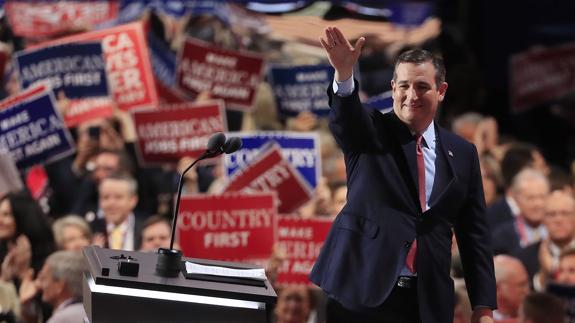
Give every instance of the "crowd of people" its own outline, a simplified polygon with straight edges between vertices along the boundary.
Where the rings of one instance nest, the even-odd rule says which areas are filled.
[[[0,199],[0,319],[9,322],[79,322],[84,315],[81,303],[82,272],[86,270],[80,250],[91,245],[115,249],[155,252],[159,247],[169,247],[174,198],[180,173],[192,162],[188,157],[176,164],[145,168],[137,158],[134,126],[130,117],[119,113],[113,118],[91,120],[71,129],[76,145],[75,154],[43,165],[49,183],[37,195],[30,188],[3,194]],[[496,119],[471,111],[455,117],[451,123],[451,130],[475,145],[478,151],[493,249],[498,307],[494,314],[495,322],[564,322],[566,314],[575,312],[575,306],[570,307],[565,295],[553,291],[570,286],[575,300],[575,165],[569,170],[548,163],[537,146],[499,134]],[[259,86],[254,110],[250,112],[227,111],[228,130],[284,130],[320,133],[322,173],[311,200],[294,212],[301,218],[323,217],[333,219],[345,207],[347,188],[344,155],[327,128],[327,121],[309,112],[302,112],[295,117],[282,119],[277,116],[273,92],[266,81]],[[322,59],[284,52],[273,40],[229,28],[215,17],[203,16],[189,18],[180,28],[168,17],[147,12],[143,17],[169,45],[175,47],[181,35],[200,38],[223,48],[248,49],[267,55],[270,61],[321,63]],[[273,317],[277,323],[323,322],[325,297],[315,286],[275,286],[278,296]],[[226,181],[222,164],[197,166],[184,177],[184,193],[219,194]],[[455,281],[455,322],[469,322],[472,312],[467,296],[455,238],[452,249],[452,276]],[[3,89],[5,97],[18,93],[15,70],[8,66]],[[269,278],[275,278],[283,258],[282,250],[274,250],[266,269]],[[24,181],[31,175],[24,169],[19,172]],[[199,101],[209,98],[209,92],[193,100]],[[364,50],[367,60],[373,51]],[[13,42],[14,51],[22,44]]]

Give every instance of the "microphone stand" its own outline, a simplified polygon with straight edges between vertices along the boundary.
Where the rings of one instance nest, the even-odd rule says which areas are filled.
[[[184,180],[184,175],[199,161],[217,156],[224,152],[221,147],[214,151],[207,150],[182,172],[179,180],[178,189],[172,224],[172,227],[170,245],[169,249],[165,248],[158,248],[158,257],[156,267],[156,274],[163,277],[175,277],[179,276],[181,259],[182,254],[181,251],[173,248],[174,241],[181,196]]]

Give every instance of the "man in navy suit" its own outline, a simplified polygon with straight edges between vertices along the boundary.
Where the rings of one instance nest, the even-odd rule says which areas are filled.
[[[385,114],[363,108],[358,97],[358,84],[354,81],[352,72],[365,40],[362,36],[353,47],[336,27],[328,27],[320,40],[335,71],[335,81],[328,91],[331,109],[330,129],[345,155],[348,190],[347,203],[335,220],[310,276],[328,295],[327,322],[403,322],[444,323],[453,321],[454,291],[450,271],[452,232],[456,235],[463,264],[468,291],[474,311],[473,322],[493,322],[492,311],[496,306],[496,290],[488,226],[484,217],[485,205],[477,151],[473,145],[438,126],[433,121],[439,104],[444,98],[447,88],[443,63],[429,52],[421,50],[408,51],[398,58],[391,84],[393,92],[393,112]]]

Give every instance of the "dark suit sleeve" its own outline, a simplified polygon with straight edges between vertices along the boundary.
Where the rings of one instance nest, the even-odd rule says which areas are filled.
[[[467,199],[457,218],[455,225],[455,232],[462,261],[465,280],[472,307],[481,306],[496,308],[496,293],[493,260],[491,248],[491,238],[488,224],[485,217],[485,202],[481,179],[479,164],[477,152],[473,145],[470,157],[470,174],[469,178]]]
[[[359,89],[358,81],[354,80],[355,84],[355,88],[351,95],[343,97],[334,94],[332,85],[330,85],[327,91],[329,102],[331,108],[330,113],[329,126],[336,140],[344,152],[355,151],[364,151],[375,148],[375,127],[369,112],[361,104],[358,93]]]

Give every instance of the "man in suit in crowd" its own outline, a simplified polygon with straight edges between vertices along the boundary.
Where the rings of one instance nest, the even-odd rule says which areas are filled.
[[[526,168],[534,168],[547,176],[549,168],[545,160],[542,155],[536,147],[530,144],[524,143],[512,143],[506,152],[501,162],[501,172],[505,191],[503,196],[489,207],[486,212],[488,222],[492,231],[509,222],[513,222],[521,212],[513,196],[512,187],[513,180],[519,172]]]
[[[546,199],[549,193],[549,183],[547,177],[537,170],[530,168],[525,168],[514,177],[511,187],[511,195],[517,206],[519,213],[512,221],[508,221],[502,224],[498,227],[492,230],[493,244],[493,248],[494,254],[509,254],[517,252],[528,245],[544,239],[548,236],[547,230],[543,222],[545,211],[544,207]]]
[[[505,320],[510,320],[514,323],[518,316],[520,305],[529,292],[529,278],[526,270],[520,261],[513,257],[506,255],[499,255],[494,258],[494,262],[497,291],[497,300],[498,308],[494,313],[495,322],[505,322]]]
[[[336,27],[328,27],[320,40],[335,71],[334,83],[328,90],[331,109],[330,128],[345,157],[348,187],[348,201],[335,220],[310,276],[328,295],[327,322],[403,322],[442,323],[453,321],[454,288],[450,275],[452,232],[455,231],[465,272],[465,278],[473,310],[472,322],[492,322],[492,311],[496,306],[495,283],[488,226],[484,217],[485,207],[478,157],[475,147],[463,139],[439,127],[433,120],[439,104],[444,98],[447,88],[443,62],[425,50],[411,50],[399,56],[391,84],[393,93],[393,112],[382,114],[378,111],[364,109],[359,100],[357,83],[353,78],[352,72],[365,40],[362,36],[353,47]]]
[[[22,285],[20,289],[20,299],[24,308],[30,307],[34,310],[34,303],[35,295],[41,293],[43,302],[50,305],[53,309],[52,315],[47,321],[47,323],[62,323],[83,322],[87,320],[85,311],[82,302],[82,297],[83,273],[88,270],[86,263],[81,252],[75,251],[57,251],[49,256],[44,264],[35,281],[31,277],[27,277],[22,281]],[[25,309],[24,317],[24,321],[29,322],[37,322],[36,312]]]
[[[531,244],[525,248],[518,250],[515,255],[524,265],[535,289],[543,292],[546,282],[553,278],[558,269],[560,255],[564,250],[575,247],[575,198],[571,195],[560,190],[555,190],[547,198],[545,202],[543,225],[547,228],[548,234],[548,238],[538,242]]]
[[[99,186],[99,212],[103,213],[90,224],[94,233],[103,235],[104,239],[104,247],[122,250],[139,250],[141,243],[141,230],[144,218],[133,213],[138,201],[137,184],[134,178],[124,174],[114,174],[102,180]]]

